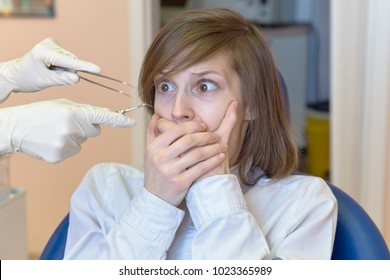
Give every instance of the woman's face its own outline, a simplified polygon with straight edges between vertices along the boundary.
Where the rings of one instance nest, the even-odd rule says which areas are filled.
[[[233,100],[238,100],[237,115],[237,122],[231,134],[229,142],[229,153],[230,165],[234,165],[240,152],[244,135],[247,128],[249,118],[249,114],[243,106],[240,80],[238,74],[233,70],[229,56],[221,54],[215,56],[210,59],[200,62],[188,68],[169,77],[156,85],[154,109],[157,114],[161,117],[176,123],[191,121],[198,121],[206,124],[208,131],[216,131],[225,115],[228,106]]]

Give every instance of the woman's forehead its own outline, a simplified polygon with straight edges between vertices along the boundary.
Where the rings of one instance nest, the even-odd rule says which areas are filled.
[[[218,53],[206,58],[188,63],[192,59],[188,56],[188,61],[185,56],[181,56],[177,58],[158,74],[156,78],[157,79],[169,76],[176,72],[186,71],[190,70],[190,71],[195,73],[204,72],[212,70],[217,71],[226,71],[233,70],[232,59],[230,53],[226,52],[220,52]],[[187,65],[184,63],[187,62]]]

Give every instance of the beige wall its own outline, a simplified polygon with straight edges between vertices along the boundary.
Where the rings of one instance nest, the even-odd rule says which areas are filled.
[[[32,46],[46,37],[54,37],[66,48],[80,57],[91,61],[99,65],[105,74],[128,80],[131,75],[129,61],[130,46],[129,30],[128,1],[82,0],[84,1],[69,0],[65,1],[56,1],[56,18],[38,19],[30,18],[10,19],[0,18],[0,30],[1,38],[0,61],[5,61],[20,56],[29,50]],[[81,153],[59,164],[51,164],[30,158],[21,154],[15,155],[11,158],[10,181],[12,186],[25,188],[27,192],[28,246],[30,255],[38,256],[58,223],[67,212],[71,195],[88,169],[98,162],[112,161],[130,163],[131,150],[130,146],[132,129],[111,128],[103,127],[99,137],[90,139],[82,145]],[[129,102],[127,98],[82,81],[75,86],[59,87],[46,90],[38,94],[13,94],[1,107],[64,97],[80,103],[85,103],[117,109],[129,106]]]

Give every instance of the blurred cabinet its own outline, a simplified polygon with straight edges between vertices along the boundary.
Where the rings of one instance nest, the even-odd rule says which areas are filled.
[[[26,199],[25,190],[21,189],[11,188],[8,193],[3,192],[0,197],[0,259],[5,260],[22,260],[28,258],[27,239],[26,209]]]

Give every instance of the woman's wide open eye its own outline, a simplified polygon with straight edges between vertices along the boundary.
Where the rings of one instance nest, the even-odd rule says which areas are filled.
[[[175,87],[168,81],[164,81],[160,83],[159,83],[157,87],[155,88],[159,91],[158,92],[162,93],[166,93],[171,92],[175,90]]]
[[[207,79],[203,79],[199,81],[197,87],[196,85],[195,91],[201,93],[206,93],[215,89],[218,87],[218,84],[215,82],[211,80]]]

